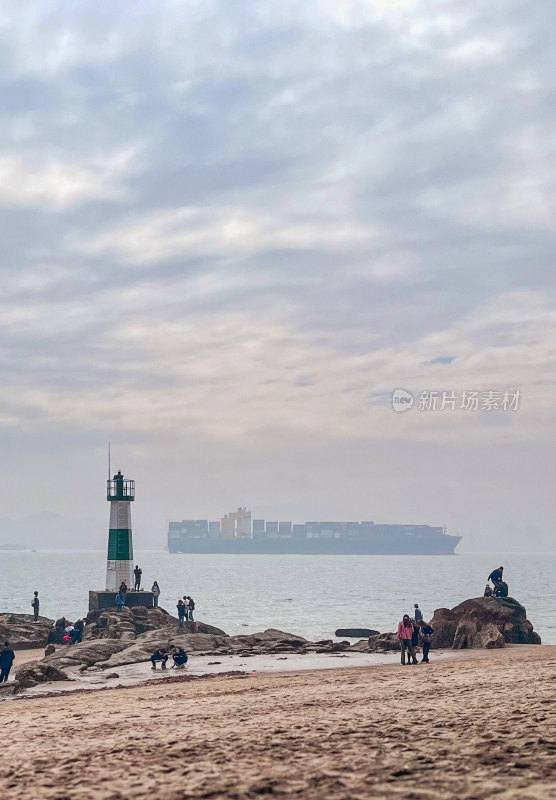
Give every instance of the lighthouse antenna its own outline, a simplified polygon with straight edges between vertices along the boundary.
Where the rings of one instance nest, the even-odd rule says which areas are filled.
[[[111,459],[110,444],[110,440],[108,443],[108,480],[110,480],[111,474]]]

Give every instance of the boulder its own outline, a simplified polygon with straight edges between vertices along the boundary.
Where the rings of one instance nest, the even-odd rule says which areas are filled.
[[[383,633],[370,637],[368,641],[368,648],[370,652],[380,652],[400,650],[401,648],[400,642],[396,633]]]
[[[46,646],[45,651],[45,657],[49,656],[55,653],[56,652],[56,648],[54,644],[51,643]]]
[[[334,632],[336,637],[345,638],[367,638],[373,636],[379,635],[379,632],[371,629],[363,628],[349,628],[347,629],[338,629]]]
[[[484,648],[502,647],[506,643],[517,643],[536,644],[540,643],[540,637],[534,632],[532,623],[527,619],[525,607],[513,598],[481,597],[467,600],[452,609],[437,609],[431,622],[435,632],[432,641],[432,648],[451,647],[458,649],[469,647]]]
[[[48,636],[53,630],[54,621],[45,617],[39,617],[37,624],[33,620],[33,616],[28,614],[17,614],[5,613],[0,615],[0,641],[10,641],[10,645],[14,650],[29,649],[41,649],[45,647],[48,641]]]
[[[44,663],[44,661],[32,661],[24,664],[18,669],[15,676],[20,688],[29,688],[43,682],[54,681],[69,681],[70,679],[67,674],[55,666]]]
[[[18,693],[20,689],[20,683],[16,680],[0,683],[0,700],[4,699],[7,697],[12,696]]]

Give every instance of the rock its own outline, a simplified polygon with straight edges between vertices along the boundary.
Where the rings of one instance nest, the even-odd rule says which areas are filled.
[[[12,680],[14,681],[4,682],[0,683],[0,699],[3,699],[8,696],[12,696],[18,693],[20,689],[20,684],[18,680]]]
[[[486,648],[503,647],[505,642],[535,644],[540,643],[540,637],[533,631],[533,626],[526,617],[526,609],[513,598],[492,598],[480,597],[467,600],[452,609],[437,609],[431,622],[435,632],[432,641],[432,648],[451,647],[458,649],[467,647]]]
[[[54,621],[44,617],[39,617],[39,621],[35,623],[32,615],[4,613],[0,615],[0,641],[9,641],[11,646],[14,650],[29,649],[41,649],[45,647],[48,641],[49,633],[53,632]]]
[[[482,627],[473,638],[472,646],[475,648],[491,649],[504,647],[505,642],[503,635],[495,625],[488,623]]]
[[[45,651],[45,657],[51,655],[56,652],[56,648],[54,644],[51,643],[46,646]]]
[[[202,622],[187,622],[185,629],[179,629],[178,620],[162,608],[149,608],[142,606],[124,607],[120,613],[111,609],[102,611],[96,610],[89,612],[84,633],[84,639],[123,639],[129,642],[141,635],[149,632],[176,629],[189,633],[201,633],[222,636],[227,636],[226,632]]]
[[[105,677],[107,679],[113,679],[118,678],[120,677],[119,673],[115,672],[110,672],[112,673],[108,673]]]
[[[360,641],[351,645],[351,650],[358,652],[369,652],[369,642],[366,638]]]
[[[339,629],[335,631],[335,636],[342,638],[367,638],[371,636],[379,635],[380,632],[371,629],[363,628],[349,628],[347,629]]]
[[[382,633],[378,635],[370,637],[368,641],[368,647],[370,652],[380,652],[400,650],[401,648],[400,642],[396,633]]]
[[[67,674],[57,667],[44,663],[44,661],[32,661],[24,664],[17,670],[15,677],[21,688],[29,688],[43,682],[52,681],[69,681],[70,679]]]
[[[226,637],[229,635],[222,630],[214,626],[212,626],[202,622],[187,621],[186,624],[185,629],[187,633],[191,633],[208,634],[218,636],[222,636]]]

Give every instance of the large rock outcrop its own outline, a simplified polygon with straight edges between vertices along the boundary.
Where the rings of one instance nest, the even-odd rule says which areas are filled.
[[[179,628],[177,619],[161,608],[149,608],[142,606],[124,607],[121,612],[110,610],[96,610],[88,613],[84,635],[84,639],[121,639],[129,642],[134,640],[139,636],[150,631],[158,631],[168,629],[176,629],[190,633],[203,633],[223,636],[227,635],[224,631],[202,622],[187,621],[185,629]]]
[[[517,600],[510,598],[479,597],[467,600],[452,609],[437,609],[431,623],[435,631],[432,641],[432,648],[451,647],[456,649],[469,648],[492,648],[503,647],[505,643],[540,644],[541,640],[526,616],[526,609]]]
[[[8,640],[11,646],[14,650],[28,649],[41,649],[45,647],[47,643],[49,634],[53,629],[54,621],[41,616],[36,624],[33,620],[33,615],[21,614],[4,613],[0,615],[0,642]]]

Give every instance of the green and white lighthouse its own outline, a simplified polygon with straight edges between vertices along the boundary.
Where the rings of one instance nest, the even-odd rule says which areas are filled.
[[[117,592],[122,582],[124,580],[128,588],[133,588],[133,553],[131,515],[131,504],[134,500],[135,490],[134,480],[125,479],[120,470],[113,477],[107,481],[107,499],[110,503],[110,517],[107,562],[106,585],[106,591]]]

